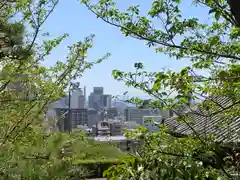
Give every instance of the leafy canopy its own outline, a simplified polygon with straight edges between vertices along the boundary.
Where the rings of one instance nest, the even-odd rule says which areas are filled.
[[[84,72],[100,62],[109,56],[108,53],[94,62],[90,62],[86,60],[89,49],[93,47],[93,41],[94,35],[90,35],[83,40],[75,43],[68,47],[68,55],[65,61],[57,60],[56,64],[50,67],[45,67],[41,64],[47,60],[53,49],[66,39],[70,35],[67,34],[51,39],[48,33],[42,31],[42,27],[56,7],[59,1],[57,0],[24,0],[18,1],[2,0],[0,4],[0,100],[1,107],[0,109],[0,167],[1,179],[65,179],[70,177],[83,178],[87,173],[83,167],[73,172],[74,167],[72,163],[75,158],[80,158],[83,156],[77,149],[81,146],[88,144],[81,133],[66,134],[62,133],[44,134],[43,123],[48,104],[57,100],[65,95],[65,91],[71,82],[82,76]]]
[[[237,6],[232,5],[238,1],[208,0],[195,0],[183,3],[194,9],[209,13],[203,14],[207,21],[202,17],[186,17],[182,8],[183,1],[179,0],[154,0],[146,15],[140,11],[140,5],[129,6],[126,11],[120,11],[117,6],[117,3],[111,0],[100,0],[96,2],[89,0],[82,0],[81,3],[85,5],[90,11],[105,22],[119,29],[125,36],[134,38],[145,42],[148,47],[155,49],[157,54],[162,53],[176,60],[188,60],[191,64],[177,72],[170,69],[164,70],[159,70],[159,72],[146,72],[142,63],[135,63],[136,72],[126,72],[119,70],[113,70],[113,75],[114,79],[125,82],[126,86],[135,87],[151,95],[153,99],[147,102],[137,98],[132,98],[131,101],[152,108],[167,109],[171,109],[178,118],[178,121],[184,124],[193,132],[190,136],[178,139],[174,136],[170,135],[168,127],[160,126],[161,131],[153,132],[149,132],[143,128],[138,129],[137,133],[127,132],[128,137],[138,139],[144,142],[142,149],[138,154],[131,159],[127,160],[125,164],[119,166],[115,166],[107,171],[105,175],[110,178],[115,179],[207,179],[224,179],[231,178],[239,169],[239,162],[234,158],[236,154],[235,150],[230,154],[223,156],[219,150],[223,143],[219,141],[220,145],[216,145],[214,141],[215,137],[211,135],[205,135],[198,132],[193,128],[191,119],[178,110],[185,106],[192,113],[210,119],[214,116],[218,116],[224,123],[224,128],[228,127],[228,134],[235,133],[237,130],[233,127],[226,125],[235,120],[234,117],[239,117],[239,112],[240,104],[239,99],[240,95],[239,88],[240,73],[239,69],[240,55],[240,40],[239,17],[236,12]],[[212,97],[226,97],[231,100],[231,105],[224,107]],[[204,102],[205,102],[192,107],[192,101]],[[227,142],[231,141],[231,135],[227,135],[225,139]],[[196,109],[204,110],[197,113]]]

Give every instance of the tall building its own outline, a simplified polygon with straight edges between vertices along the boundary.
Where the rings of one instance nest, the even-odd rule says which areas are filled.
[[[89,106],[87,107],[92,108],[97,110],[101,110],[104,107],[103,102],[103,87],[94,87],[93,90],[94,91],[90,94],[89,99]]]
[[[87,102],[86,95],[87,97],[86,90],[86,86],[84,86],[84,108],[87,108],[86,100]]]
[[[85,102],[83,92],[81,88],[77,88],[76,90],[71,93],[71,107],[69,108],[73,109],[77,109],[84,108],[84,104]]]
[[[89,108],[92,108],[97,110],[101,110],[103,107],[103,101],[102,97],[103,97],[102,95],[98,94],[91,93],[89,99]]]
[[[112,119],[114,119],[117,115],[118,117],[118,112],[116,107],[111,107],[113,108],[107,108],[106,110],[107,114],[107,118]]]
[[[103,95],[104,91],[103,87],[95,87],[94,86],[93,91],[94,94]]]
[[[94,96],[93,92],[91,93],[90,94],[88,98],[88,108],[93,108],[94,104]]]
[[[87,124],[87,110],[84,107],[85,100],[84,97],[82,90],[80,88],[76,88],[71,94],[71,100],[70,109],[72,110],[70,114],[71,117],[69,122],[68,113],[69,109],[69,98],[68,96],[64,97],[59,100],[55,102],[53,102],[48,105],[48,109],[46,113],[46,116],[45,121],[50,121],[51,119],[55,119],[59,122],[58,123],[59,130],[64,131],[70,131],[77,125],[83,125]],[[76,109],[78,109],[78,112],[76,112]],[[83,117],[79,116],[84,116],[84,119]],[[64,117],[61,116],[65,115],[64,116]]]
[[[78,103],[78,108],[83,109],[85,108],[85,96],[83,95],[81,95],[77,98],[79,99],[78,101],[79,105]]]
[[[71,113],[69,114],[71,114],[72,124],[72,128],[77,128],[78,125],[80,125],[84,126],[88,124],[88,116],[87,109],[71,109]]]
[[[104,94],[103,97],[103,106],[107,108],[111,108],[112,104],[112,96],[110,95]]]
[[[68,109],[64,108],[57,108],[56,111],[56,113],[58,121],[58,126],[60,131],[70,131],[75,128],[77,128],[78,125],[82,125],[83,126],[87,125],[88,121],[87,109],[71,109],[70,112],[70,116],[71,120],[70,122],[68,121],[69,115]]]

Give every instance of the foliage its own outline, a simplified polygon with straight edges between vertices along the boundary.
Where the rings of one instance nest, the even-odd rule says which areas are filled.
[[[88,138],[87,141],[88,142],[87,144],[83,142],[82,146],[79,146],[77,150],[80,152],[81,152],[81,157],[77,158],[75,158],[77,162],[79,161],[83,161],[90,160],[88,161],[94,160],[98,160],[119,159],[125,156],[125,154],[119,150],[119,149],[108,143],[95,142],[95,141]]]
[[[102,177],[103,172],[109,168],[109,167],[120,164],[121,163],[120,159],[97,159],[95,160],[78,160],[73,164],[77,164],[74,166],[79,166],[87,168],[90,172],[92,174],[88,177],[91,178],[95,178]]]
[[[7,155],[5,151],[1,151],[1,159],[4,163],[1,164],[2,179],[65,179],[73,174],[72,170],[73,166],[72,165],[71,158],[69,158],[69,148],[73,148],[69,145],[74,144],[76,148],[78,141],[82,141],[83,136],[79,135],[73,138],[72,135],[62,134],[62,133],[47,135],[41,133],[38,129],[34,129],[34,131],[31,131],[31,135],[26,135],[17,142],[13,144],[7,143],[2,148],[8,150],[9,154]],[[82,168],[80,173],[84,172],[84,169]],[[87,170],[85,170],[85,175],[87,175]]]
[[[57,100],[63,96],[70,83],[81,77],[84,72],[108,57],[108,54],[94,62],[89,62],[86,60],[88,51],[93,45],[93,41],[94,35],[90,35],[83,40],[76,43],[68,47],[69,53],[65,61],[57,61],[55,65],[48,67],[41,66],[43,62],[48,60],[48,56],[56,46],[69,36],[67,34],[51,39],[47,37],[48,33],[42,32],[41,29],[44,24],[59,2],[58,0],[26,0],[16,1],[4,0],[0,2],[0,102],[1,106],[0,111],[0,146],[1,150],[0,155],[1,163],[0,167],[1,179],[70,179],[74,177],[83,178],[87,173],[85,168],[79,168],[73,171],[72,166],[72,159],[80,157],[80,153],[77,149],[81,146],[87,144],[82,135],[78,133],[69,134],[57,133],[48,135],[43,133],[42,125],[46,109],[49,103]]]
[[[191,64],[177,72],[175,72],[170,69],[157,72],[146,72],[142,63],[135,63],[136,72],[125,72],[118,70],[113,70],[113,76],[116,80],[125,82],[126,86],[135,87],[151,95],[153,99],[147,102],[137,98],[132,98],[131,101],[146,107],[165,109],[170,109],[179,117],[178,121],[185,124],[193,132],[193,136],[178,138],[170,135],[167,127],[161,126],[161,131],[152,133],[148,132],[143,129],[138,129],[137,133],[126,132],[132,138],[140,139],[145,143],[140,154],[126,161],[125,165],[115,166],[105,173],[109,178],[116,179],[223,179],[230,178],[239,171],[238,161],[234,160],[233,153],[226,157],[222,156],[219,151],[219,146],[215,144],[214,137],[202,134],[193,129],[191,120],[185,115],[178,111],[183,107],[187,107],[190,112],[209,118],[216,115],[225,121],[225,125],[239,116],[240,100],[239,84],[240,76],[239,72],[240,48],[240,31],[238,23],[238,18],[228,3],[234,1],[210,0],[195,0],[187,2],[192,8],[203,12],[208,11],[205,15],[207,21],[202,17],[186,17],[182,9],[183,1],[179,0],[154,0],[151,7],[145,16],[141,13],[139,5],[128,7],[126,11],[122,12],[117,8],[117,4],[111,0],[99,0],[94,4],[89,0],[80,1],[93,13],[99,18],[109,24],[118,28],[125,35],[146,42],[147,46],[156,50],[156,53],[163,53],[176,60],[188,60]],[[227,97],[232,103],[226,107],[223,107],[220,102],[214,100],[215,97]],[[191,101],[198,101],[202,102],[193,107]],[[238,132],[234,127],[230,127],[229,132]],[[214,157],[214,163],[211,163],[210,157]],[[196,109],[202,109],[198,113]],[[229,164],[226,162],[231,159]],[[231,137],[228,137],[228,143]],[[208,159],[207,163],[204,159]]]

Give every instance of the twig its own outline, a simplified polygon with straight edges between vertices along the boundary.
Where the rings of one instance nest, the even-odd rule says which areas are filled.
[[[144,40],[158,44],[169,47],[174,48],[185,50],[193,50],[197,52],[211,55],[223,57],[229,59],[233,59],[240,60],[240,57],[239,57],[232,55],[220,54],[216,52],[213,52],[205,50],[201,50],[201,49],[184,47],[184,46],[170,44],[166,42],[159,41],[155,39],[151,39],[138,33],[138,32],[133,31],[130,29],[122,25],[111,22],[106,19],[96,12],[86,3],[84,3],[88,9],[98,17],[102,19],[105,22],[111,25],[129,32],[133,35],[133,37],[141,39],[139,40]]]

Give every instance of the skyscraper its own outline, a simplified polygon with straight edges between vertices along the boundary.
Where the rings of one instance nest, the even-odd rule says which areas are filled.
[[[78,88],[72,92],[71,97],[71,107],[70,107],[71,109],[84,108],[82,104],[84,104],[84,96],[81,88]],[[81,101],[83,102],[80,102]]]
[[[95,87],[94,86],[93,91],[94,94],[103,95],[104,90],[103,87]]]
[[[112,99],[111,95],[106,95],[108,94],[105,95],[104,93],[103,98],[103,106],[107,108],[111,108],[112,104]]]
[[[94,91],[90,94],[89,99],[89,108],[93,108],[97,110],[101,110],[104,106],[103,105],[103,87],[94,87],[93,90]]]
[[[86,96],[86,86],[84,86],[84,108],[86,108],[87,107],[86,102],[87,101]]]
[[[83,95],[81,95],[77,98],[79,98],[78,102],[79,104],[78,103],[78,108],[83,109],[85,108],[85,96]]]

